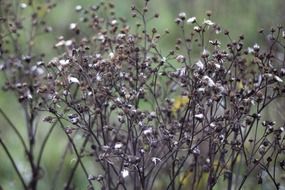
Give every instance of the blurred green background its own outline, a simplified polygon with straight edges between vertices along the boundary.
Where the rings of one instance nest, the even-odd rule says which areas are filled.
[[[194,16],[202,22],[205,17],[206,11],[211,10],[213,14],[212,20],[230,31],[231,36],[235,38],[244,33],[248,47],[256,43],[263,44],[267,43],[263,36],[258,34],[259,28],[264,28],[268,30],[273,26],[280,24],[284,24],[285,16],[285,0],[151,0],[149,8],[151,13],[159,13],[160,17],[157,21],[153,21],[149,24],[156,26],[160,32],[166,29],[170,30],[170,37],[166,39],[162,39],[161,46],[162,51],[167,52],[171,49],[180,33],[174,21],[177,16],[180,12],[185,12],[188,18]],[[78,15],[75,11],[75,6],[80,5],[86,7],[101,2],[97,0],[61,0],[56,2],[58,6],[50,12],[47,18],[47,22],[53,27],[53,33],[40,36],[36,41],[37,52],[45,52],[47,61],[57,54],[52,47],[55,42],[55,37],[62,35],[70,35],[68,29],[70,23],[79,21]],[[39,184],[39,189],[49,189],[54,180],[55,172],[59,166],[60,160],[67,143],[64,133],[60,129],[56,129],[49,140],[42,164],[44,171],[44,177]],[[28,166],[22,149],[19,141],[4,119],[0,116],[0,135],[7,142],[9,149],[14,157],[21,172],[29,176]],[[24,126],[24,116],[20,106],[12,93],[0,92],[0,106],[7,114],[26,138],[26,132]],[[5,190],[10,189],[22,189],[15,172],[12,168],[11,164],[1,146],[0,148],[0,184]],[[116,7],[116,15],[125,17],[130,25],[134,25],[138,20],[131,18],[130,8],[133,3],[138,4],[142,4],[143,0],[114,0]],[[57,189],[63,189],[66,174],[74,162],[75,157],[68,153],[63,165],[65,171],[60,173],[57,179]],[[85,189],[86,180],[82,174],[81,169],[77,169],[76,178],[78,189]],[[40,124],[39,133],[37,139],[41,140],[43,136],[48,130],[48,126],[44,124]],[[24,3],[27,1],[14,0],[5,0],[14,2],[19,1]],[[1,78],[1,87],[4,82],[3,76]],[[27,14],[24,9],[22,14]],[[23,44],[28,39],[24,39]],[[44,1],[37,0],[39,3]],[[90,173],[95,173],[91,170]]]

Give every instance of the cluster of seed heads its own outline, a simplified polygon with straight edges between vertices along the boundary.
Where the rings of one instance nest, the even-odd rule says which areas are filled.
[[[264,110],[268,108],[273,101],[284,96],[285,88],[283,79],[285,75],[285,66],[284,53],[280,49],[285,47],[284,29],[280,26],[269,31],[271,46],[263,48],[257,44],[245,48],[245,38],[242,34],[237,40],[232,39],[229,32],[211,20],[213,15],[210,11],[206,13],[206,18],[201,21],[195,17],[188,18],[186,13],[180,13],[174,21],[182,32],[173,49],[166,54],[161,53],[159,42],[170,34],[168,30],[161,32],[156,28],[148,28],[151,19],[159,19],[159,14],[151,15],[149,1],[145,1],[143,8],[131,6],[131,16],[138,20],[138,25],[130,26],[126,18],[116,17],[114,3],[102,3],[86,8],[79,5],[74,8],[80,19],[69,24],[68,33],[73,34],[60,36],[51,44],[58,54],[48,60],[43,53],[37,53],[34,49],[37,32],[32,32],[30,42],[25,49],[19,41],[21,33],[25,29],[21,19],[15,17],[12,4],[5,2],[3,12],[0,16],[1,26],[5,31],[0,37],[0,54],[1,68],[6,80],[2,90],[14,92],[27,115],[27,120],[43,117],[43,121],[61,127],[75,150],[78,162],[85,172],[87,185],[92,190],[94,183],[99,183],[103,189],[133,188],[150,189],[156,188],[171,189],[181,189],[183,186],[198,189],[203,174],[207,173],[206,188],[212,190],[222,177],[227,181],[229,190],[234,183],[232,178],[238,175],[235,186],[241,189],[248,177],[257,171],[258,184],[265,180],[271,181],[276,189],[280,188],[280,179],[276,176],[279,170],[284,170],[284,125],[279,126],[272,120],[263,120]],[[36,12],[31,15],[33,31],[52,33],[53,29],[44,21],[44,17]],[[90,158],[100,170],[86,170],[83,158]],[[79,145],[75,144],[75,136],[81,136],[85,143]],[[47,3],[46,14],[55,8],[55,4]],[[21,4],[21,9],[29,9],[32,4]],[[71,183],[67,182],[65,189],[72,189]],[[228,41],[224,42],[218,40],[225,37]],[[28,183],[32,186],[36,177]],[[243,171],[238,169],[243,166],[247,168]],[[158,184],[161,179],[166,185]]]

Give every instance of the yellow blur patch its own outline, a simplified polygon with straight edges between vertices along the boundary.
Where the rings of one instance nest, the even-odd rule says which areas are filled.
[[[244,86],[242,81],[240,81],[236,83],[236,87],[238,91],[239,89],[239,91],[245,88],[244,87]]]
[[[191,189],[191,188],[193,181],[193,177],[194,177],[192,172],[188,172],[187,174],[186,172],[182,174],[184,175],[182,177],[181,175],[179,182],[180,180],[180,184],[181,182],[184,188],[182,189],[199,190],[203,190],[207,188],[207,186],[209,174],[205,172],[206,173],[204,173],[199,177],[201,177],[196,183],[194,186],[194,189]]]
[[[176,112],[181,108],[187,104],[188,104],[189,100],[190,99],[186,96],[178,96],[180,97],[176,97],[173,104],[172,108],[172,112]]]
[[[45,16],[49,11],[48,5],[44,4],[42,5],[41,6],[41,7],[38,11],[38,15],[40,18]]]

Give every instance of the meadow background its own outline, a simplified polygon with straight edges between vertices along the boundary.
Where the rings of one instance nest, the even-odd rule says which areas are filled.
[[[246,43],[245,46],[251,46],[256,43],[264,44],[268,43],[265,37],[257,33],[260,28],[265,28],[268,30],[273,26],[280,24],[284,26],[285,14],[285,4],[284,0],[151,0],[150,5],[150,12],[158,12],[160,15],[159,21],[150,22],[150,25],[154,25],[161,31],[168,29],[170,33],[169,37],[162,40],[160,48],[163,52],[169,51],[180,33],[174,21],[177,16],[180,12],[185,12],[188,18],[193,16],[197,17],[197,20],[203,21],[206,11],[212,10],[212,20],[229,30],[232,37],[236,39],[239,35],[244,34]],[[41,52],[45,52],[47,61],[57,54],[52,47],[55,42],[55,38],[61,35],[70,36],[69,24],[73,22],[78,22],[79,18],[75,10],[75,6],[80,5],[86,7],[101,2],[97,0],[59,0],[55,9],[48,15],[47,20],[53,28],[53,33],[42,35],[35,42],[37,47],[36,51]],[[38,189],[49,189],[52,183],[57,183],[57,189],[63,189],[65,177],[75,160],[74,156],[68,153],[64,160],[61,160],[63,152],[68,143],[66,137],[59,127],[54,131],[52,136],[49,140],[44,155],[44,159],[42,163],[44,171],[44,179],[40,181]],[[0,135],[6,142],[19,167],[21,172],[28,174],[24,153],[18,140],[4,119],[0,116]],[[24,121],[24,116],[20,106],[13,94],[0,91],[0,106],[7,114],[23,135],[26,133],[25,128],[21,127]],[[11,163],[0,146],[0,184],[3,189],[22,189],[15,172],[12,168]],[[130,25],[135,25],[136,19],[131,18],[130,8],[133,2],[140,4],[142,0],[114,0],[116,15],[125,17]],[[284,119],[282,106],[283,102],[275,102],[274,109],[267,110],[267,115],[263,117],[273,117],[280,122]],[[79,168],[76,173],[76,177],[75,182],[79,185],[86,179]],[[38,138],[41,142],[41,134],[46,133],[48,129],[46,125],[42,124],[39,129],[40,132]],[[24,3],[27,1],[13,0],[6,0],[16,4],[20,2]],[[5,81],[1,75],[0,81],[1,87]],[[63,167],[62,172],[56,175],[59,167]],[[40,5],[43,0],[34,0]],[[27,39],[23,38],[22,44],[27,43]],[[23,10],[22,14],[29,14],[27,10]],[[266,189],[266,185],[257,188]],[[86,189],[84,184],[80,189]],[[250,188],[250,181],[248,186]],[[218,189],[223,187],[216,187]]]

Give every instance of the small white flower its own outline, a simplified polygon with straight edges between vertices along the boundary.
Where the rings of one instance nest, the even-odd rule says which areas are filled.
[[[54,29],[50,26],[46,26],[45,31],[48,32],[52,32],[53,30]]]
[[[76,11],[81,11],[82,10],[82,6],[81,5],[77,5],[75,8]]]
[[[182,13],[179,13],[178,17],[179,15],[179,18],[184,19],[186,18],[186,13],[184,12],[180,12]]]
[[[34,73],[38,76],[43,75],[45,72],[45,70],[40,67],[36,66],[32,66],[31,71]]]
[[[216,85],[214,82],[209,76],[205,75],[204,77],[203,75],[203,80],[206,80],[209,87],[212,87]]]
[[[60,65],[64,66],[69,64],[70,63],[68,59],[64,60],[66,59],[62,59],[60,60],[59,61]]]
[[[79,84],[80,83],[78,79],[76,77],[68,76],[68,79],[69,83],[75,83]]]
[[[96,79],[97,81],[101,81],[102,79],[101,75],[98,73],[96,75]]]
[[[37,64],[37,66],[43,66],[44,64],[44,62],[42,61],[38,61]]]
[[[265,73],[263,76],[270,79],[271,78],[274,76],[270,73]]]
[[[124,168],[121,172],[123,178],[125,178],[129,175],[129,171],[125,169]]]
[[[112,52],[110,52],[109,55],[111,59],[114,58],[114,53]]]
[[[117,40],[122,39],[126,36],[125,34],[121,33],[119,33],[116,38]]]
[[[88,178],[89,181],[97,179],[94,177],[96,176],[94,176],[90,174],[89,173]]]
[[[215,46],[220,47],[221,42],[217,40],[209,40],[209,42],[210,44]]]
[[[226,92],[224,91],[226,91],[224,86],[219,82],[215,84],[217,85],[216,86],[219,90],[221,94],[222,92],[222,94]]]
[[[149,128],[143,131],[144,136],[145,135],[147,135],[152,133],[152,128]]]
[[[285,75],[285,68],[281,68],[281,70],[280,70],[282,75]]]
[[[133,114],[136,114],[137,112],[137,110],[135,109],[133,109],[131,110]]]
[[[224,142],[225,138],[225,136],[223,134],[219,136],[219,138],[220,142]]]
[[[196,17],[192,17],[188,19],[187,22],[187,23],[191,23],[189,24],[194,23],[196,22]]]
[[[194,64],[200,69],[203,70],[204,69],[204,65],[200,59],[199,61]]]
[[[216,34],[220,34],[222,32],[221,29],[216,29],[215,32]]]
[[[101,41],[103,44],[105,41],[105,36],[103,34],[99,33],[97,39]]]
[[[123,144],[119,142],[117,143],[116,143],[114,147],[115,149],[119,149],[123,147]]]
[[[152,117],[156,117],[156,113],[154,112],[150,112],[150,116]]]
[[[203,23],[210,26],[214,25],[215,23],[210,20],[206,19],[205,18]]]
[[[122,99],[121,101],[120,97],[117,97],[115,100],[116,103],[122,103]]]
[[[98,59],[101,58],[101,54],[97,54],[94,56]]]
[[[255,50],[259,50],[260,48],[260,46],[256,43],[255,45],[254,43],[253,49]]]
[[[282,82],[284,81],[278,76],[276,75],[275,74],[274,78],[276,81],[281,83]]]
[[[117,24],[117,20],[112,20],[111,23],[112,25],[116,25]]]
[[[256,42],[256,45],[255,43],[253,47],[256,48],[260,48],[260,47]]]
[[[203,87],[199,88],[196,90],[199,92],[205,92],[205,88],[201,88]]]
[[[23,9],[27,8],[27,4],[23,3],[22,4],[21,2],[20,7]]]
[[[201,112],[200,114],[196,114],[194,117],[198,119],[203,119],[204,117],[204,116]]]
[[[157,163],[161,161],[161,159],[157,157],[152,157],[151,159],[155,166],[156,164],[157,166]]]
[[[107,145],[102,145],[101,148],[105,153],[107,151],[111,148]]]
[[[221,65],[216,63],[215,64],[216,69],[220,69],[221,67]]]
[[[200,154],[200,149],[197,147],[196,146],[193,150],[193,154],[198,155]]]
[[[253,48],[249,47],[248,48],[248,53],[253,53],[254,52]]]
[[[177,61],[181,63],[185,62],[185,57],[182,55],[178,55],[176,58]]]
[[[202,55],[205,56],[209,55],[209,51],[205,49],[203,49]]]
[[[138,124],[140,127],[143,127],[144,125],[142,121],[139,121]]]
[[[33,99],[33,97],[30,91],[27,91],[27,98],[29,99]]]
[[[162,57],[161,60],[161,62],[164,62],[162,63],[166,62],[166,57]]]
[[[209,165],[210,161],[210,158],[207,158],[206,160],[206,164],[207,162]]]
[[[55,44],[55,47],[59,47],[64,45],[65,43],[65,41],[64,40],[60,40],[59,42]]]
[[[65,46],[68,47],[72,45],[73,41],[72,40],[68,40],[66,41],[65,42]]]
[[[179,76],[180,77],[184,77],[186,74],[186,68],[184,67],[178,70]]]
[[[75,118],[71,118],[70,121],[72,124],[77,124],[79,120],[79,118],[77,117],[73,117]]]
[[[200,32],[201,30],[202,29],[198,26],[195,26],[193,29],[195,30],[193,31]]]
[[[77,24],[75,23],[71,23],[69,27],[71,29],[69,30],[74,30],[77,26]]]

